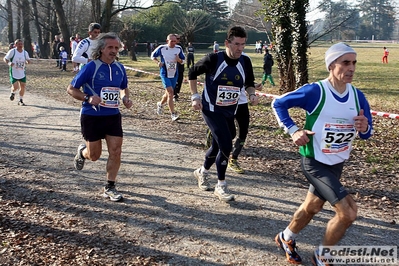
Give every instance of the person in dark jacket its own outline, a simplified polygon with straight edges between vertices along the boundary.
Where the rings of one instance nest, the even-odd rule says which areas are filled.
[[[61,58],[60,57],[60,53],[61,49],[59,48],[63,47],[65,52],[69,53],[69,51],[68,51],[66,43],[64,42],[64,38],[62,37],[60,37],[59,41],[56,46],[56,48],[58,52],[58,58]],[[63,68],[62,63],[63,62],[59,59],[59,62],[58,61],[57,66],[58,66],[60,70],[61,69]]]
[[[52,55],[52,59],[56,59],[57,64],[56,67],[58,68],[60,66],[59,55],[58,44],[60,41],[59,37],[60,36],[56,35],[55,34],[54,39],[52,43],[52,52],[51,57]]]
[[[174,101],[178,101],[180,91],[182,86],[184,74],[184,62],[181,64],[177,64],[178,70],[178,77],[176,85],[174,89]],[[184,49],[180,40],[180,35],[176,34],[175,34],[177,42],[176,44],[181,46],[181,47],[184,52]]]
[[[266,47],[265,50],[263,67],[264,73],[262,79],[262,84],[263,86],[267,78],[272,86],[275,86],[271,73],[272,73],[272,67],[274,63],[272,55],[270,54],[268,49]]]

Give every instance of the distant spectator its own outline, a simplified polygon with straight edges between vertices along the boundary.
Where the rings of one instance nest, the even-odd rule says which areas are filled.
[[[194,52],[195,50],[191,42],[189,42],[188,45],[187,49],[186,47],[187,55],[187,68],[189,68],[194,65]]]
[[[66,52],[68,53],[67,51],[67,47],[63,37],[60,37],[59,40],[60,40],[56,47],[57,47],[57,51],[59,52],[62,50],[59,48],[63,47]],[[62,67],[62,62],[60,61],[58,65],[60,70],[61,68],[62,70],[63,65]]]
[[[217,53],[219,50],[219,45],[216,40],[215,42],[214,40],[213,51],[215,53]]]
[[[55,34],[54,39],[52,43],[52,59],[56,59],[56,67],[60,67],[59,54],[59,50],[57,48],[58,44],[60,41],[59,37],[60,36],[56,35]]]
[[[263,66],[264,73],[262,79],[262,85],[264,85],[266,80],[270,80],[269,81],[272,86],[275,86],[271,73],[272,73],[272,67],[274,64],[273,58],[272,56],[269,52],[267,48],[265,50]]]
[[[382,58],[382,63],[384,63],[388,64],[388,60],[389,50],[385,47],[383,47],[384,51],[384,54]]]
[[[33,49],[34,57],[39,58],[41,57],[40,52],[40,48],[37,42],[34,42],[33,47]]]
[[[152,52],[152,47],[150,42],[148,40],[146,44],[147,56],[150,57]]]
[[[68,58],[68,54],[63,46],[60,47],[59,59],[60,57],[61,67],[61,71],[66,71],[66,67]]]

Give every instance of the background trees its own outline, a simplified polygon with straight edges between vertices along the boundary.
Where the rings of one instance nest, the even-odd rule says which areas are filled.
[[[83,37],[87,37],[87,26],[92,22],[100,23],[104,31],[114,31],[119,33],[127,47],[131,47],[132,43],[158,42],[163,42],[168,33],[175,32],[182,36],[184,45],[188,42],[196,42],[199,49],[202,42],[206,46],[216,40],[223,38],[227,27],[233,25],[243,25],[248,31],[248,42],[253,44],[257,40],[264,40],[268,43],[274,42],[277,62],[280,78],[280,87],[283,92],[291,90],[307,82],[307,48],[316,41],[355,40],[391,40],[399,37],[399,31],[396,22],[396,2],[392,0],[360,0],[356,1],[338,0],[322,0],[315,8],[318,12],[317,19],[310,21],[307,15],[310,0],[293,0],[289,1],[273,0],[239,0],[234,7],[229,7],[226,0],[154,0],[151,6],[143,6],[139,0],[0,0],[0,24],[3,28],[1,39],[4,44],[12,42],[17,38],[24,38],[26,50],[31,53],[30,43],[37,41],[40,47],[42,56],[46,58],[50,55],[50,44],[55,35],[62,35],[67,45],[71,36],[78,33]],[[218,34],[219,29],[223,32],[223,36]]]

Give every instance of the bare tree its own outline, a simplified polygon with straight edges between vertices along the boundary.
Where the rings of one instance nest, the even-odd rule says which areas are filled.
[[[22,17],[26,19],[23,19],[22,31],[22,35],[24,40],[24,49],[29,53],[30,57],[33,57],[32,42],[29,24],[31,19],[30,12],[30,5],[28,0],[21,0],[19,3],[19,7],[21,11]]]
[[[184,16],[180,19],[176,21],[177,25],[175,30],[181,33],[182,37],[184,38],[186,42],[194,42],[195,38],[195,33],[207,28],[214,26],[216,22],[211,16],[210,14],[204,11],[198,11],[191,11],[187,12],[186,16]]]
[[[66,47],[70,47],[70,32],[68,26],[66,22],[67,21],[65,15],[61,0],[53,0],[53,2],[57,16],[57,22],[58,28],[59,28],[64,39],[64,41],[66,45]],[[67,52],[70,53],[70,51]]]
[[[10,43],[14,41],[14,37],[13,30],[14,29],[13,24],[13,13],[11,0],[7,0],[7,9],[8,31],[8,38]]]

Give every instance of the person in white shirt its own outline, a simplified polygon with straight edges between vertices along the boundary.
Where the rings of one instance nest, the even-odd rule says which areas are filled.
[[[10,66],[9,71],[10,81],[12,85],[11,89],[10,100],[12,101],[14,100],[16,91],[19,90],[20,99],[18,105],[26,106],[23,101],[23,97],[25,93],[26,83],[26,71],[25,73],[26,64],[31,62],[28,52],[23,49],[23,42],[21,39],[17,39],[14,43],[15,43],[15,48],[9,50],[5,56],[4,61]]]
[[[79,68],[81,68],[86,64],[92,60],[92,53],[95,47],[97,42],[96,38],[100,34],[101,30],[101,25],[97,23],[91,23],[88,29],[89,37],[86,38],[79,42],[79,43],[73,54],[72,58],[72,62],[80,64]]]
[[[72,36],[70,39],[71,55],[70,53],[71,59],[71,61],[74,53],[74,52],[76,49],[78,45],[78,41],[75,36]],[[78,68],[79,64],[75,62],[72,62],[73,66],[73,70],[71,71],[76,72],[78,71]]]

